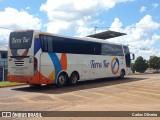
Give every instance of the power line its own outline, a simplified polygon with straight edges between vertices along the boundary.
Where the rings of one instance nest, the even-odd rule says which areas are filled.
[[[99,26],[95,26],[94,29],[97,30],[95,29],[106,28],[118,28],[120,27],[116,27],[104,26],[106,27]],[[4,29],[13,30],[17,30],[17,28],[12,28],[0,26],[0,29]],[[124,26],[119,28],[124,28],[128,27],[133,28],[148,28],[146,27],[132,27],[128,26]]]
[[[18,30],[27,29],[29,28],[14,28],[2,27],[0,25],[0,29],[13,30]],[[33,29],[36,30],[38,29]]]
[[[103,27],[101,26],[95,26],[95,28],[124,28],[128,27],[133,28],[149,28],[147,27],[142,27],[130,26],[117,27],[104,26]]]
[[[15,28],[11,28],[3,27],[0,26],[0,29],[4,29],[11,30],[17,30]]]

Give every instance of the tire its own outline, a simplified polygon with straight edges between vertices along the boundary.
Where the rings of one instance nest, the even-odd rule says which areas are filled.
[[[69,80],[69,84],[72,85],[76,85],[78,81],[78,77],[79,79],[78,74],[79,73],[72,73]]]
[[[120,79],[124,79],[125,73],[125,71],[123,70],[121,70],[120,75],[119,79],[120,77]]]
[[[58,76],[57,87],[62,87],[66,85],[67,77],[68,76],[64,73],[62,73]]]

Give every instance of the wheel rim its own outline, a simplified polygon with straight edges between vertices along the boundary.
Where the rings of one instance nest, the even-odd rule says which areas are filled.
[[[72,83],[76,83],[78,79],[77,76],[78,75],[73,75],[72,79]]]
[[[62,86],[65,82],[65,78],[62,74],[60,77],[59,75],[59,82]]]

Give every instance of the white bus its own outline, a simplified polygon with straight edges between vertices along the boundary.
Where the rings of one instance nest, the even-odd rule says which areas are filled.
[[[74,86],[78,81],[85,80],[91,80],[101,78],[114,77],[118,77],[122,78],[130,72],[130,67],[131,63],[130,54],[128,47],[123,45],[106,42],[105,40],[97,39],[90,37],[95,37],[95,35],[84,38],[69,37],[52,34],[43,32],[39,32],[32,30],[24,30],[22,31],[15,31],[10,33],[9,41],[8,60],[8,80],[11,82],[16,82],[27,83],[31,85],[37,85],[46,84],[48,85],[55,84],[60,87],[64,86],[68,83]],[[106,36],[105,38],[110,38],[116,35],[118,36],[123,35],[116,32],[109,31],[104,35],[101,34],[99,38]],[[110,32],[111,34],[106,35]],[[114,33],[118,33],[118,34],[114,34]]]

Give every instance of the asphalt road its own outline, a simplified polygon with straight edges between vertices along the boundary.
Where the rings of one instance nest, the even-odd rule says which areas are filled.
[[[3,88],[0,88],[0,111],[58,111],[160,111],[160,74],[146,74],[144,75],[131,75],[122,80],[110,78],[111,79],[106,79],[87,81],[81,82],[75,86],[67,86],[63,88],[59,88],[42,86],[41,88],[31,88],[27,85],[23,86]]]

